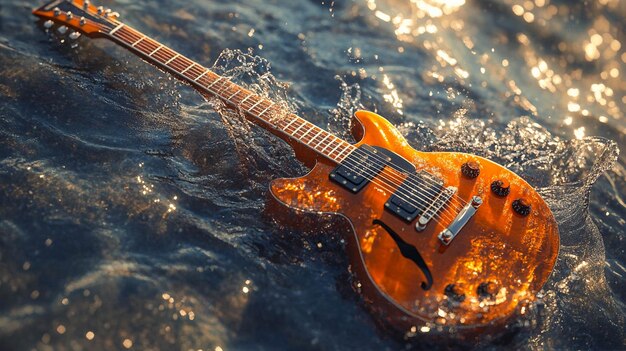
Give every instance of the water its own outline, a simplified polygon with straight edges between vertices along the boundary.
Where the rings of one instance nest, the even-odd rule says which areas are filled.
[[[77,49],[48,38],[35,24],[29,10],[40,3],[1,0],[0,11],[0,350],[156,349],[205,350],[256,349],[396,349],[419,346],[419,337],[396,341],[376,327],[347,283],[346,260],[336,233],[330,237],[281,227],[263,212],[268,181],[278,176],[295,176],[305,171],[286,146],[219,107],[108,42],[81,39]],[[516,1],[367,0],[335,2],[329,1],[129,2],[102,2],[122,13],[122,19],[189,56],[229,74],[295,110],[309,120],[346,137],[351,113],[358,108],[372,109],[391,119],[416,149],[466,151],[488,157],[523,175],[548,201],[559,223],[562,245],[555,271],[543,292],[544,313],[537,326],[509,341],[481,345],[488,348],[624,349],[626,285],[625,220],[626,159],[617,150],[625,148],[624,86],[622,76],[626,67],[624,2]]]

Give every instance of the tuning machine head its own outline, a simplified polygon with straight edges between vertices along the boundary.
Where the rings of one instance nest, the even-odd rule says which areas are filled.
[[[102,6],[97,7],[89,1],[85,0],[78,1],[74,0],[56,0],[33,10],[33,14],[39,17],[43,20],[43,27],[50,31],[54,31],[55,34],[70,34],[73,29],[82,35],[86,35],[90,37],[99,37],[107,33],[120,24],[117,20],[120,14]],[[75,40],[78,38],[79,34],[74,34],[68,39]]]

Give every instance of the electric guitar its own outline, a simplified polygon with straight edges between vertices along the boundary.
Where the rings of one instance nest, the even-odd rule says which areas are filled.
[[[559,243],[557,224],[548,206],[536,191],[519,176],[492,161],[471,154],[444,152],[422,152],[414,150],[392,124],[372,112],[358,111],[352,131],[357,143],[351,144],[284,109],[280,105],[237,84],[119,21],[119,13],[92,4],[87,0],[55,0],[33,11],[47,30],[67,35],[73,41],[82,34],[94,38],[106,38],[191,86],[205,96],[220,99],[227,107],[238,110],[249,120],[266,129],[293,147],[296,157],[311,168],[309,173],[299,178],[274,180],[270,186],[271,200],[299,216],[293,217],[302,223],[313,214],[322,221],[330,218],[345,234],[354,288],[362,297],[369,311],[380,321],[396,330],[416,333],[449,329],[460,335],[489,331],[527,313],[529,306],[550,275],[558,255]]]

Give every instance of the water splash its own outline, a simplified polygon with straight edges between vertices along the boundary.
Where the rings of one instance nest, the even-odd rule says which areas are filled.
[[[352,136],[350,132],[352,126],[354,113],[358,110],[365,108],[361,102],[362,95],[360,85],[356,83],[350,85],[343,80],[339,75],[334,78],[340,82],[341,95],[340,99],[335,108],[330,110],[331,115],[327,124],[327,129],[334,134],[345,140],[353,140]]]

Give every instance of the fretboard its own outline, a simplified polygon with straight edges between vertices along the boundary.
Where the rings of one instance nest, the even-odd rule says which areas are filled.
[[[281,137],[298,142],[318,154],[338,163],[345,159],[356,147],[294,114],[285,111],[280,105],[245,88],[230,81],[227,77],[221,76],[194,61],[124,24],[120,24],[107,33],[108,37],[150,63],[172,74],[179,79],[191,85],[203,94],[220,98],[228,107],[244,112],[247,118]]]

